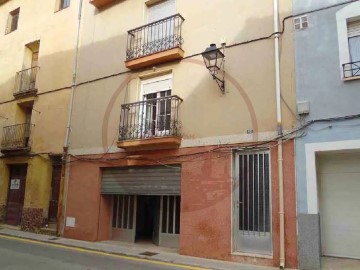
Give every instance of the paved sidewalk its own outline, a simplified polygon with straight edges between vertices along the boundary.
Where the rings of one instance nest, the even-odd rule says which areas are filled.
[[[0,227],[0,235],[13,236],[38,241],[55,244],[80,248],[108,253],[123,255],[152,260],[167,262],[211,269],[226,270],[274,270],[278,268],[257,266],[215,260],[192,257],[188,256],[180,255],[173,249],[163,248],[150,245],[145,245],[141,244],[137,245],[126,243],[121,243],[113,241],[93,242],[82,241],[63,238],[20,231],[4,227]],[[140,255],[144,252],[152,252],[157,254],[151,256]]]

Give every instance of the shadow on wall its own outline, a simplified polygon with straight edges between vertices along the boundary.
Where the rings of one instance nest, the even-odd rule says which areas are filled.
[[[180,85],[181,89],[174,89],[174,93],[181,92],[186,101],[182,105],[184,133],[190,138],[206,136],[206,132],[211,126],[213,135],[245,134],[248,129],[254,129],[249,110],[249,104],[244,103],[244,95],[248,100],[255,111],[259,132],[266,131],[276,131],[275,82],[273,47],[273,40],[269,39],[245,45],[230,48],[226,50],[226,73],[236,81],[226,83],[226,94],[222,96],[215,82],[213,82],[205,67],[200,65],[202,57],[193,58],[198,64],[185,60],[186,70],[170,64],[159,65],[159,68],[168,66],[173,68],[175,85]],[[126,52],[127,33],[122,33],[116,37],[82,46],[79,51],[78,78],[78,84],[103,77],[127,71],[124,64]],[[44,56],[40,52],[39,61],[40,68],[38,79],[39,93],[70,86],[71,80],[71,63],[74,52],[72,50]],[[292,33],[287,29],[282,45],[283,99],[287,105],[284,111],[285,124],[289,127],[294,123],[295,98],[293,76]],[[272,25],[272,16],[263,18],[250,18],[236,36],[235,40],[243,41],[243,37],[248,35],[249,29],[259,29],[266,25]],[[0,89],[5,89],[7,99],[0,102],[12,100],[12,95],[14,79],[10,79],[0,85]],[[14,112],[8,112],[0,104],[0,115],[7,117],[6,124],[11,123]],[[120,86],[126,75],[115,77]],[[77,112],[75,107],[74,116],[87,115],[86,111]],[[90,97],[81,96],[79,91],[74,98],[85,100]],[[106,108],[96,107],[97,113],[104,114]],[[197,133],[192,130],[187,129],[187,126],[196,128],[203,131]],[[53,99],[52,103],[46,105],[50,108],[56,106],[57,102]],[[120,113],[120,108],[111,108],[116,112],[118,120]],[[115,87],[106,91],[116,92],[120,91]],[[100,85],[95,91],[105,91]],[[115,92],[110,99],[118,98]],[[192,41],[187,39],[185,35],[185,44]],[[86,128],[75,120],[74,123]],[[38,109],[36,101],[33,109]],[[62,113],[68,113],[65,107]],[[94,107],[89,106],[85,109],[93,109]],[[103,132],[99,128],[98,135]],[[90,86],[85,84],[80,88]],[[57,82],[56,86],[50,82]],[[203,44],[205,49],[208,44]],[[135,77],[139,72],[134,72]],[[101,146],[101,141],[96,143]],[[209,118],[209,112],[213,112]],[[92,125],[91,129],[97,128]],[[44,137],[43,140],[50,139]]]

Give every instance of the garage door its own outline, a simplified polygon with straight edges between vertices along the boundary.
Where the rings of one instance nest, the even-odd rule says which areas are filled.
[[[181,185],[181,167],[177,165],[173,165],[169,166],[154,166],[144,167],[122,168],[105,168],[102,172],[102,180],[101,193],[104,194],[140,195],[180,195]]]
[[[319,188],[320,210],[321,234],[322,251],[323,255],[330,256],[353,258],[360,258],[360,178],[360,153],[348,153],[346,154],[335,154],[319,156]]]

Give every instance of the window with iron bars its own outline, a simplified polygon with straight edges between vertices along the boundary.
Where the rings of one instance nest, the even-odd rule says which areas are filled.
[[[239,230],[242,231],[265,233],[270,232],[270,184],[269,153],[257,153],[255,154],[240,154],[238,158],[238,165],[239,185],[238,189],[239,195]]]

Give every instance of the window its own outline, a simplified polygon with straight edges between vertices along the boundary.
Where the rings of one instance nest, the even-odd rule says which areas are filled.
[[[5,33],[6,34],[10,33],[16,30],[17,30],[19,17],[20,8],[18,8],[9,13],[8,20],[6,28]]]
[[[336,13],[337,28],[338,40],[340,65],[341,77],[344,80],[351,80],[360,78],[360,3],[358,1],[347,5]]]
[[[57,0],[57,11],[60,10],[64,9],[70,6],[70,0]]]
[[[350,77],[360,76],[360,19],[359,21],[349,22],[348,25],[348,34],[349,46],[350,58],[350,62],[348,65],[349,70],[345,76],[352,76]]]
[[[303,16],[294,18],[294,29],[296,30],[300,30],[304,29],[308,27],[308,19],[307,15]]]
[[[158,3],[151,5],[148,6],[148,23],[149,23],[160,20],[169,16],[177,14],[176,13],[176,9],[175,0],[164,0],[166,1],[161,1]]]
[[[162,196],[161,207],[161,233],[170,234],[179,234],[180,232],[180,196]]]
[[[133,195],[114,195],[113,200],[113,211],[112,226],[113,228],[126,229],[132,230],[134,226],[134,216],[135,196]]]

